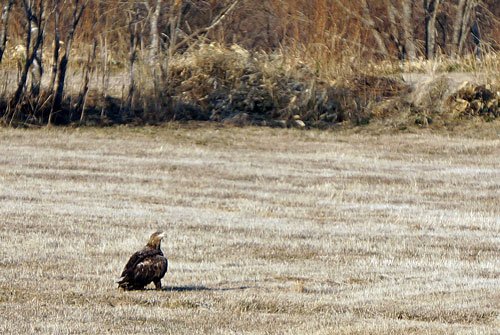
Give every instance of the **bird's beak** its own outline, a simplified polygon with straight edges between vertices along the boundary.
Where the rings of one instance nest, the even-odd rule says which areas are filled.
[[[158,236],[158,237],[162,239],[163,238],[165,237],[165,232],[160,233]]]

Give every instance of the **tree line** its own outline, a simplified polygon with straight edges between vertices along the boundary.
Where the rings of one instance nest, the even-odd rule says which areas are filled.
[[[9,124],[16,122],[21,114],[37,115],[39,119],[50,124],[64,108],[68,67],[71,61],[78,62],[81,69],[82,84],[79,94],[71,101],[71,114],[84,119],[90,80],[98,71],[101,76],[103,95],[106,95],[107,82],[114,67],[127,72],[127,84],[123,91],[121,108],[125,111],[134,109],[140,99],[137,81],[138,64],[147,64],[152,89],[149,95],[156,104],[155,108],[164,108],[169,100],[169,86],[171,75],[170,60],[198,43],[209,43],[214,41],[225,44],[238,44],[247,49],[260,49],[268,51],[283,49],[291,52],[295,49],[308,50],[307,54],[320,60],[342,57],[351,52],[369,59],[415,60],[419,58],[432,59],[438,55],[456,57],[472,54],[479,58],[486,52],[498,50],[500,30],[500,3],[496,0],[364,0],[347,2],[340,0],[142,0],[2,0],[0,22],[0,67],[10,50],[17,48],[22,54],[18,63],[15,87],[0,105],[3,122]]]

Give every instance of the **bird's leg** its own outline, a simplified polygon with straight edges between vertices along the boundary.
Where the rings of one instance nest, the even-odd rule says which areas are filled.
[[[155,279],[154,284],[157,290],[161,290],[162,286],[161,284],[161,280],[156,280]]]

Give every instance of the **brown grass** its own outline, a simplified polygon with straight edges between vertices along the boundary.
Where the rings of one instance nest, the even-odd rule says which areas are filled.
[[[430,134],[360,135],[352,131],[326,132],[247,128],[187,127],[175,124],[162,128],[60,129],[42,130],[0,129],[0,332],[4,334],[73,334],[77,333],[144,334],[246,333],[251,334],[444,334],[471,333],[494,334],[500,326],[500,211],[497,198],[500,187],[500,141],[496,135],[485,139]],[[169,233],[163,248],[170,260],[170,269],[164,280],[165,291],[122,292],[114,283],[130,253],[143,245],[151,232],[160,227]]]

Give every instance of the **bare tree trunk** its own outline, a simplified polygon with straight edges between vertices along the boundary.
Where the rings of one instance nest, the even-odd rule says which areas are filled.
[[[107,35],[109,30],[108,25],[109,21],[108,19],[108,15],[106,15],[106,8],[105,1],[98,1],[99,17],[104,21],[100,23],[104,28],[104,33],[100,34],[99,41],[100,47],[101,65],[102,63],[101,72],[101,76],[100,81],[102,88],[101,87],[102,97],[102,101],[106,101],[108,94],[110,75],[109,70],[108,37]],[[105,104],[102,104],[100,116],[102,122],[106,115],[106,109]]]
[[[42,42],[38,48],[34,52],[34,57],[31,69],[31,88],[30,92],[31,96],[37,98],[39,95],[40,91],[43,72],[42,59],[43,37],[44,32],[43,21],[43,13],[41,13],[41,20],[39,21],[35,19],[30,22],[31,30],[31,35],[32,39],[31,45],[35,45],[37,37],[42,35]],[[42,7],[39,9],[42,10]]]
[[[84,72],[84,80],[83,84],[77,104],[75,109],[76,111],[81,110],[80,117],[80,122],[83,122],[85,115],[85,109],[89,88],[89,83],[95,69],[95,62],[97,46],[97,41],[95,38],[92,49],[89,53],[87,61]]]
[[[452,41],[453,49],[452,54],[457,55],[461,55],[465,42],[466,38],[471,26],[471,13],[476,5],[476,0],[460,0],[458,4],[455,19],[453,23],[453,30]]]
[[[474,20],[474,21],[471,28],[471,32],[475,46],[475,54],[477,59],[481,59],[482,57],[481,35],[479,25],[477,20]]]
[[[390,30],[390,35],[398,50],[400,59],[405,60],[414,60],[416,57],[416,49],[414,39],[414,32],[412,26],[412,3],[408,0],[402,0],[394,4],[392,0],[385,0],[386,4]],[[396,7],[399,2],[401,7]]]
[[[129,82],[127,95],[126,100],[126,112],[129,114],[133,106],[133,101],[136,89],[135,76],[135,65],[137,58],[137,51],[139,39],[138,28],[138,13],[136,8],[134,15],[129,20]]]
[[[424,0],[425,20],[425,43],[426,59],[433,59],[435,55],[436,35],[436,26],[435,28],[436,21],[440,0]]]
[[[166,58],[165,61],[164,78],[167,87],[167,91],[170,92],[170,86],[169,86],[171,74],[170,73],[170,67],[169,65],[170,61],[180,46],[177,43],[179,28],[180,23],[182,19],[182,1],[178,1],[176,0],[171,7],[168,20],[169,22],[169,29],[170,31]]]
[[[162,8],[163,0],[156,0],[156,5],[153,12],[150,15],[150,33],[151,35],[149,60],[152,65],[157,63],[158,59],[157,60],[160,49],[160,37],[158,23]],[[151,12],[151,8],[147,4],[149,12]]]
[[[5,51],[7,39],[8,26],[9,16],[11,10],[14,3],[14,0],[8,0],[8,2],[3,6],[1,15],[0,20],[0,64],[2,61],[3,55]]]
[[[60,33],[59,29],[60,11],[60,0],[54,0],[54,6],[53,10],[54,16],[54,33],[53,56],[53,61],[50,80],[49,85],[48,94],[51,95],[54,93],[56,80],[58,69],[59,58],[60,50]]]
[[[406,0],[401,0],[402,8],[402,17],[403,37],[406,59],[412,61],[416,59],[416,48],[414,38],[414,34],[412,12],[412,1]]]
[[[179,26],[182,19],[182,1],[175,0],[173,4],[170,11],[169,22],[169,26],[170,32],[168,48],[168,59],[171,59],[178,48],[177,44],[177,40],[179,31]]]
[[[149,4],[149,2],[145,2],[148,12],[150,18],[149,22],[151,39],[150,40],[148,61],[152,70],[153,91],[155,106],[154,110],[155,114],[161,109],[161,103],[163,94],[162,89],[161,67],[160,50],[160,36],[158,24],[163,5],[163,0],[156,0],[154,9]]]
[[[65,40],[65,51],[59,62],[58,71],[55,94],[52,106],[47,125],[51,125],[54,113],[59,112],[61,109],[64,91],[66,73],[67,69],[67,65],[69,61],[70,53],[73,40],[76,29],[89,0],[87,0],[83,3],[80,3],[80,0],[75,0],[72,15],[72,22],[69,30]]]
[[[41,23],[43,16],[43,0],[38,1],[38,11],[34,5],[35,2],[23,0],[23,6],[25,15],[27,20],[26,27],[26,57],[18,85],[13,97],[9,104],[9,108],[13,111],[10,122],[11,124],[14,119],[14,115],[25,89],[29,71],[37,55],[38,50],[42,44],[43,40],[43,28],[36,31],[37,35],[32,37],[31,23],[34,19]]]
[[[109,83],[110,75],[109,77],[108,61],[109,63],[108,56],[108,46],[107,37],[106,35],[103,37],[101,37],[100,44],[102,64],[102,75],[101,79],[102,91],[102,97],[104,102],[108,94]],[[103,104],[100,117],[102,121],[104,119],[106,110]]]

